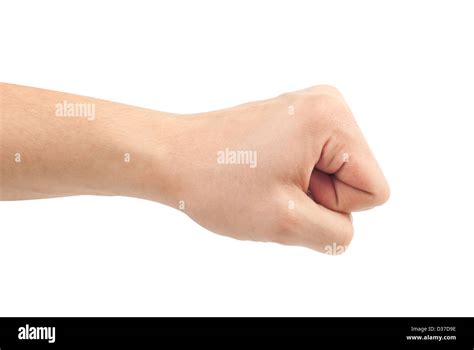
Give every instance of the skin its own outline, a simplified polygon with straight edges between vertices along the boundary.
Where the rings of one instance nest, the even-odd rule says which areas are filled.
[[[191,115],[176,115],[65,93],[9,84],[0,84],[1,127],[0,132],[0,200],[34,199],[78,195],[117,195],[135,197],[156,201],[182,210],[200,225],[216,233],[240,239],[304,246],[322,252],[329,246],[346,248],[354,235],[350,212],[368,209],[386,202],[389,196],[389,187],[350,110],[338,90],[329,86],[318,86],[295,92],[287,93],[271,99],[243,104],[229,109]],[[256,152],[257,162],[255,167],[245,164],[222,164],[217,161],[219,152],[226,149]],[[57,116],[56,105],[63,102],[94,104],[95,118]]]

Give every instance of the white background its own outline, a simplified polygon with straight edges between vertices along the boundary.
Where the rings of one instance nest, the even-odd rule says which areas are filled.
[[[207,232],[178,211],[151,202],[126,198],[81,197],[0,203],[0,316],[98,316],[239,315],[372,316],[474,316],[473,249],[473,174],[474,11],[470,1],[172,1],[14,1],[0,4],[0,81],[64,91],[171,112],[187,113],[212,110],[319,84],[333,84],[343,92],[391,185],[392,195],[386,206],[355,215],[355,237],[348,252],[338,258],[301,248],[237,241]]]

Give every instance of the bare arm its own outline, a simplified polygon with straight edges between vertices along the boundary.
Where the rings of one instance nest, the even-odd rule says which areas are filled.
[[[181,209],[203,226],[215,232],[237,238],[306,246],[323,252],[328,245],[348,245],[352,236],[352,224],[348,213],[381,204],[387,200],[389,193],[388,186],[351,113],[338,91],[330,87],[321,86],[282,95],[273,99],[254,102],[224,110],[178,117],[174,115],[76,95],[8,84],[1,84],[0,163],[0,200],[32,199],[85,194],[131,196],[153,200]]]

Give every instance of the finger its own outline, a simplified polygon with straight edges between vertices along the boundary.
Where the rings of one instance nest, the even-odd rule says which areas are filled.
[[[320,158],[311,177],[310,190],[315,201],[332,210],[343,212],[348,212],[367,209],[385,203],[389,196],[389,188],[386,180],[361,131],[355,122],[349,109],[345,107],[338,112],[336,123],[340,123],[323,147]]]
[[[371,208],[373,205],[371,195],[363,191],[350,186],[339,180],[335,176],[327,174],[319,170],[315,169],[312,173],[309,188],[312,198],[318,203],[334,211],[343,212],[347,213]]]
[[[284,230],[280,232],[279,243],[304,246],[322,252],[327,252],[333,254],[338,254],[344,251],[352,239],[353,233],[352,220],[350,214],[346,214],[332,211],[316,203],[303,192],[299,189],[295,190],[291,197],[292,206],[288,206],[288,214]]]

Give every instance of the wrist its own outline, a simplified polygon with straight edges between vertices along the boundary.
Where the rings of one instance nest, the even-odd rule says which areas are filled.
[[[174,115],[149,110],[137,109],[133,112],[133,117],[122,118],[116,116],[111,120],[103,120],[104,126],[99,128],[105,130],[101,142],[101,148],[110,151],[105,157],[106,161],[103,178],[100,171],[97,172],[91,189],[95,194],[118,195],[148,199],[170,205],[175,201],[174,188],[171,184],[176,180],[173,176],[173,163],[172,158],[176,119]],[[105,189],[106,193],[100,193]]]

